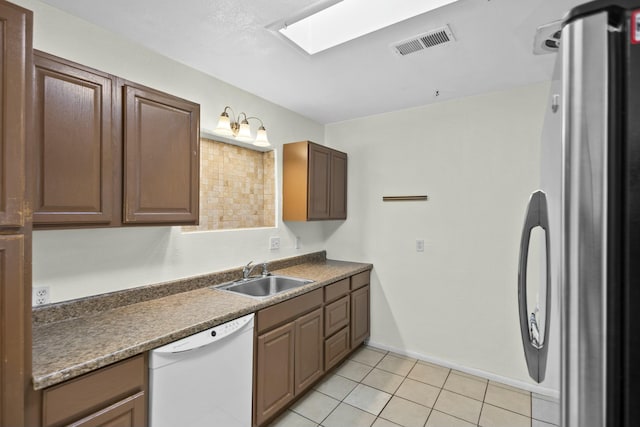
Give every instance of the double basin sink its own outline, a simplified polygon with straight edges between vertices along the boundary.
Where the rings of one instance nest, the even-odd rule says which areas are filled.
[[[274,275],[268,276],[244,279],[215,286],[214,289],[222,290],[260,299],[270,297],[278,294],[287,291],[303,286],[314,281],[311,280],[294,278],[283,276]]]

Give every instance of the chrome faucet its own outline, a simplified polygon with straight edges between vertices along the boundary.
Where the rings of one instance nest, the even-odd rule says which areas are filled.
[[[242,278],[246,280],[247,279],[249,279],[251,274],[254,269],[254,268],[258,266],[258,264],[252,265],[253,261],[250,261],[247,265],[243,267],[242,272]],[[270,272],[268,270],[268,262],[264,262],[260,265],[262,265],[262,272],[261,277],[265,277],[270,275]]]

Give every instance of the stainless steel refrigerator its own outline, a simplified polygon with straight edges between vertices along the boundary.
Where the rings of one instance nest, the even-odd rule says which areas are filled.
[[[522,236],[518,285],[520,322],[525,358],[530,375],[535,381],[543,383],[559,375],[561,416],[559,421],[562,427],[623,426],[640,426],[640,0],[603,1],[586,3],[569,11],[559,26],[561,33],[556,33],[543,42],[550,50],[559,47],[556,77],[553,82],[542,142],[543,169],[540,190],[532,194],[527,210]],[[535,230],[543,230],[542,249],[530,247],[530,238]],[[527,280],[532,261],[542,269],[539,280]]]

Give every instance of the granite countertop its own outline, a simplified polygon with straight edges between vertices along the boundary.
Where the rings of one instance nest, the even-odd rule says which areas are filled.
[[[309,279],[315,282],[269,298],[260,300],[210,288],[209,286],[222,282],[214,280],[200,288],[100,311],[91,312],[87,315],[47,322],[34,322],[33,335],[33,385],[36,390],[45,388],[152,349],[315,289],[349,276],[372,269],[372,264],[325,260],[306,262],[274,270],[273,274]]]

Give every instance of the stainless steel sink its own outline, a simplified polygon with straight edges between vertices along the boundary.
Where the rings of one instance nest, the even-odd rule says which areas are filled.
[[[255,298],[265,298],[314,282],[311,280],[294,278],[276,275],[272,276],[244,279],[237,281],[220,285],[214,287],[215,289],[238,293],[247,296]]]

